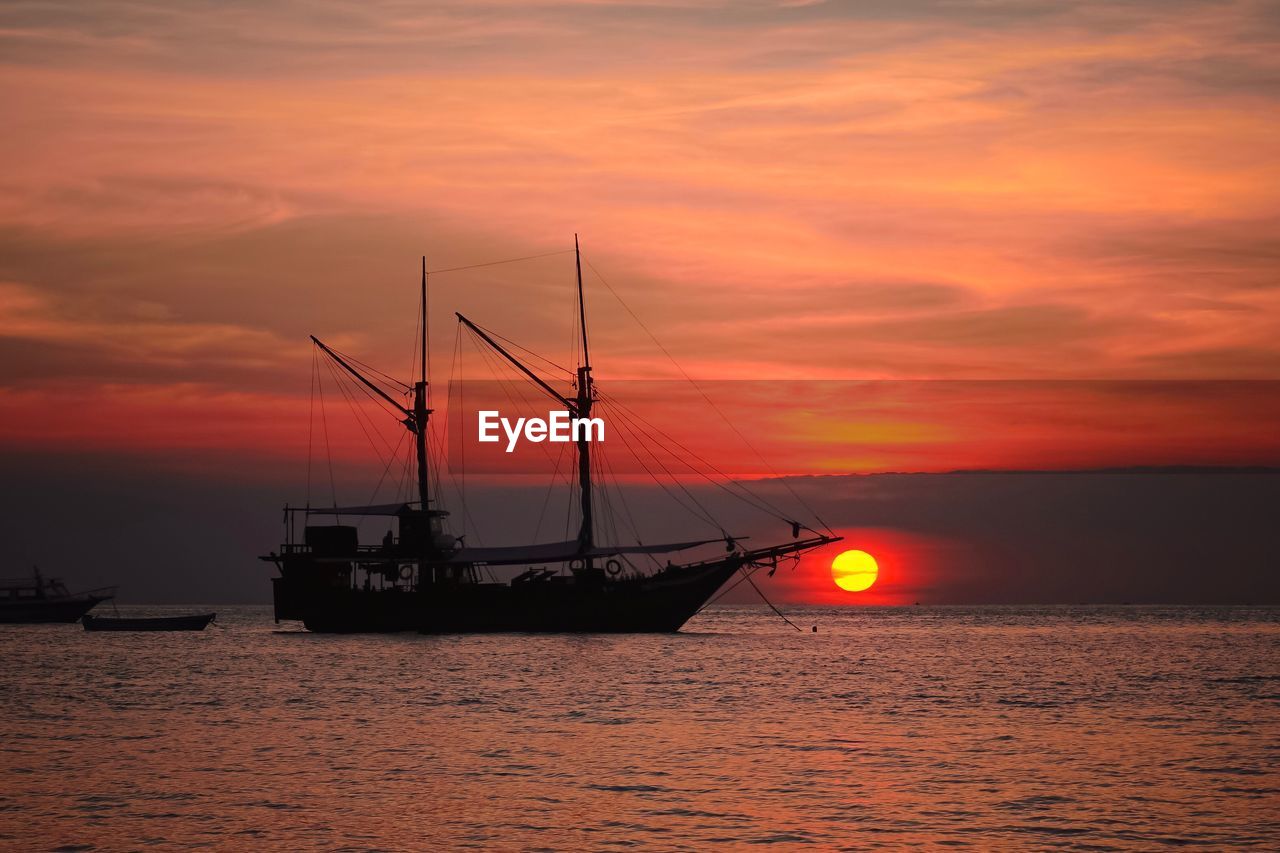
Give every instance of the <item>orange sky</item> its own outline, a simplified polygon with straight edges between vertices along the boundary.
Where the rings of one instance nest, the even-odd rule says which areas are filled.
[[[1228,379],[1280,377],[1280,310],[1275,243],[1280,207],[1277,20],[1267,3],[883,3],[439,4],[428,10],[380,3],[256,4],[207,11],[107,2],[80,7],[9,6],[0,11],[0,94],[7,122],[0,154],[0,443],[11,450],[65,443],[149,453],[176,447],[284,454],[306,428],[310,332],[397,373],[408,373],[418,255],[440,268],[567,248],[581,231],[586,255],[694,376],[714,378],[1081,378]],[[568,360],[571,259],[563,256],[433,278],[437,371],[454,339],[450,312],[458,309],[556,359]],[[587,270],[599,378],[669,376],[672,368]],[[807,449],[782,462],[798,470],[874,469],[874,438],[863,428],[842,447]],[[982,457],[917,460],[917,467],[959,467]]]

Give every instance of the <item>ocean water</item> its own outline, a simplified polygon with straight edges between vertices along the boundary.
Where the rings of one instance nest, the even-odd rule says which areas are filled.
[[[682,634],[659,636],[319,636],[275,626],[267,608],[220,608],[218,623],[201,634],[87,634],[77,626],[0,626],[0,846],[13,849],[135,849],[148,846],[351,850],[865,849],[919,844],[980,848],[1157,849],[1280,848],[1280,608],[912,608],[791,611],[806,632],[797,633],[764,609],[720,607],[697,617]]]

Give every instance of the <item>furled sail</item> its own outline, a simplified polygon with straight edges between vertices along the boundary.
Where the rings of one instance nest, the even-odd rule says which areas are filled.
[[[521,564],[563,562],[586,557],[605,557],[628,554],[651,554],[670,553],[713,543],[721,543],[724,539],[705,539],[681,542],[645,545],[596,546],[584,550],[578,540],[529,545],[493,547],[468,547],[458,550],[447,561],[451,563],[460,564],[514,565]]]
[[[397,516],[404,512],[415,509],[411,504],[404,502],[397,503],[362,506],[334,507],[309,507],[304,511],[309,515],[338,515],[361,516]]]

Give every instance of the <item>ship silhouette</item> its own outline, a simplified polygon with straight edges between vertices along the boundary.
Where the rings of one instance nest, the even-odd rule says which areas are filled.
[[[828,529],[821,532],[786,516],[792,540],[761,547],[744,548],[743,537],[730,536],[650,544],[605,544],[598,542],[591,442],[586,430],[574,443],[580,523],[576,538],[560,542],[472,548],[448,533],[448,512],[439,508],[430,488],[428,442],[427,319],[427,270],[423,259],[419,377],[411,386],[404,383],[405,403],[395,397],[389,377],[311,337],[320,354],[392,410],[412,437],[416,462],[416,500],[363,506],[285,507],[285,541],[280,550],[261,557],[279,570],[272,579],[275,621],[300,620],[309,631],[332,633],[419,631],[425,633],[509,632],[676,632],[738,572],[748,580],[756,570],[776,571],[781,561],[840,540]],[[571,394],[562,393],[517,356],[490,332],[460,314],[455,315],[464,328],[573,418],[590,418],[597,397],[589,353],[581,258],[575,236],[577,319],[581,334],[579,360]],[[331,516],[335,519],[383,516],[397,525],[376,543],[361,543],[356,525],[314,523]],[[671,556],[715,547],[715,557],[677,563]],[[490,567],[523,567],[523,571],[506,582],[495,580]],[[655,566],[642,569],[642,556]]]
[[[73,594],[59,578],[46,579],[37,568],[33,568],[30,578],[0,579],[0,623],[23,623],[76,622],[98,604],[112,599],[115,595],[116,587],[105,587]]]

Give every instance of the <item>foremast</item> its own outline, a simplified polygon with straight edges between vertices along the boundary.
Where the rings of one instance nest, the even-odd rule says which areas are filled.
[[[414,383],[412,408],[408,408],[361,372],[346,359],[314,335],[310,335],[310,340],[338,365],[366,387],[404,416],[401,422],[414,436],[417,466],[417,491],[422,510],[425,514],[430,507],[429,466],[426,439],[430,416],[434,410],[428,407],[427,352],[426,266],[424,256],[422,269],[421,300],[421,330],[420,379]]]
[[[407,504],[400,512],[401,547],[417,558],[420,571],[419,583],[427,583],[426,567],[447,553],[440,521],[448,513],[431,508],[430,469],[427,439],[430,417],[434,410],[429,407],[427,274],[426,261],[423,256],[420,290],[419,376],[412,386],[412,403],[407,406],[365,375],[347,359],[313,335],[310,340],[329,358],[402,416],[401,422],[412,435],[416,458],[417,496],[419,507],[416,511]],[[457,579],[457,568],[445,569],[445,577]]]

